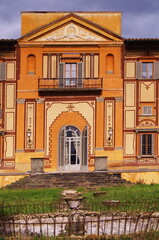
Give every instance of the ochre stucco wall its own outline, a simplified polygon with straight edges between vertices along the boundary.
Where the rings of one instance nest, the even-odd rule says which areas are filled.
[[[127,180],[128,181],[135,183],[151,184],[155,183],[158,184],[159,184],[159,172],[142,172],[134,173],[130,172],[132,173],[122,173],[121,176],[122,178]]]
[[[57,20],[70,14],[70,12],[22,12],[21,15],[22,22],[21,29],[21,34],[22,36],[38,28]],[[84,18],[105,28],[119,35],[121,35],[121,12],[74,12],[76,15]]]

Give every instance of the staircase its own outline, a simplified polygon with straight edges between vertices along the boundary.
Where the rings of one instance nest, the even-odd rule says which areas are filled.
[[[115,186],[125,184],[130,184],[130,182],[120,178],[120,175],[116,174],[109,174],[106,172],[80,172],[78,173],[44,173],[34,174],[25,177],[7,186],[6,187],[6,188],[15,189],[27,189],[48,188],[71,188],[84,187],[88,188],[100,186]]]

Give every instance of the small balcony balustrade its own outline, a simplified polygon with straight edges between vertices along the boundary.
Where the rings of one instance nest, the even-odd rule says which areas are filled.
[[[55,91],[101,91],[102,89],[103,83],[102,78],[80,78],[82,79],[76,78],[42,78],[38,80],[38,89],[40,92]]]

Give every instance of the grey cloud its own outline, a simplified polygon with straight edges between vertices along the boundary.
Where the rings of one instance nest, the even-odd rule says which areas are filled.
[[[158,28],[159,16],[158,12],[159,10],[159,1],[155,0],[149,1],[151,0],[66,0],[26,0],[1,0],[0,5],[0,38],[16,38],[20,36],[20,12],[23,11],[122,11],[123,15],[123,37],[159,37],[159,26]]]
[[[123,37],[130,38],[159,38],[159,26],[158,21],[159,23],[159,18],[158,13],[154,14],[151,13],[147,14],[142,14],[134,16],[133,14],[128,14],[123,17],[123,29],[124,29],[123,33]]]

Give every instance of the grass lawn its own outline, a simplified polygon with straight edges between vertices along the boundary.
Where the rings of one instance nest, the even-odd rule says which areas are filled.
[[[99,199],[103,200],[120,200],[121,202],[130,201],[159,201],[159,184],[153,184],[149,185],[143,184],[135,184],[137,185],[128,186],[106,187],[101,187],[95,190],[88,190],[82,187],[77,189],[78,192],[81,192],[82,195],[87,197],[89,200],[93,200],[97,199],[94,196],[93,192],[103,191],[106,194]],[[0,203],[4,201],[5,202],[26,201],[52,201],[57,200],[61,197],[62,189],[58,188],[52,188],[48,189],[19,189],[15,190],[9,189],[0,189]]]
[[[86,197],[84,208],[90,211],[125,211],[129,212],[134,211],[159,211],[159,184],[144,185],[146,184],[138,184],[136,185],[128,186],[106,187],[101,187],[97,189],[93,190],[88,190],[81,187],[76,190],[81,193],[81,195]],[[25,204],[17,208],[14,206],[13,214],[20,213],[42,213],[53,212],[58,211],[58,203],[61,197],[62,189],[57,188],[55,189],[30,189],[20,190],[0,189],[0,205],[2,202],[5,207],[9,204],[14,204],[15,205],[19,203],[22,204],[25,202]],[[107,205],[107,201],[120,201],[120,205],[116,205],[113,203]],[[35,207],[26,207],[26,205],[32,204],[33,201]],[[104,193],[99,196],[95,196],[94,192],[101,193]],[[57,203],[50,206],[45,206],[45,204],[49,204],[51,203]],[[7,210],[7,216],[9,213],[10,210]]]
[[[28,201],[50,201],[48,202],[53,201],[60,199],[61,193],[62,190],[58,188],[53,188],[55,189],[19,189],[15,190],[9,189],[0,189],[0,203],[3,202],[7,202],[7,203],[11,202]]]
[[[135,184],[137,185],[127,186],[109,187],[101,187],[97,190],[99,191],[103,191],[105,192],[105,196],[101,197],[102,200],[106,199],[109,200],[118,200],[122,202],[129,201],[159,201],[159,184],[153,184],[149,185],[143,184]],[[92,191],[87,191],[84,195],[89,199],[95,199],[94,195]]]
[[[88,191],[83,194],[86,198],[88,208],[93,211],[125,211],[129,212],[136,211],[158,211],[159,209],[159,185],[157,184],[146,185],[144,184],[139,184],[130,186],[108,187],[102,187],[98,189],[99,193],[99,196],[94,197],[94,192]],[[113,201],[119,201],[121,205],[116,205]],[[106,193],[100,196],[100,191]],[[113,203],[107,203],[108,201],[112,202]]]

